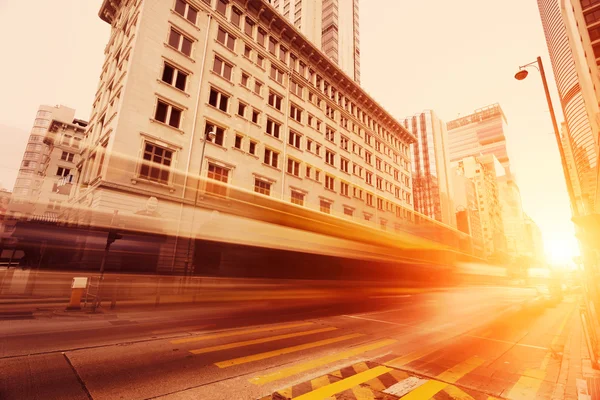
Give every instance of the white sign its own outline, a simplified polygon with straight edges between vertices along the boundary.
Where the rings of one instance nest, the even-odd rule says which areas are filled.
[[[83,289],[87,287],[88,278],[86,277],[76,277],[72,279],[72,284],[71,288],[74,289]]]

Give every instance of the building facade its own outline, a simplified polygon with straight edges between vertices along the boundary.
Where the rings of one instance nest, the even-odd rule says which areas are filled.
[[[170,220],[188,223],[181,204],[192,202],[199,186],[208,194],[225,195],[227,186],[378,227],[391,226],[394,219],[413,208],[409,146],[416,139],[349,78],[291,24],[264,1],[145,1],[104,1],[100,13],[101,18],[113,26],[88,129],[79,182],[72,198],[73,209],[68,219],[81,221],[83,208],[111,214],[117,208],[121,214],[133,214],[144,208],[149,198],[155,197],[161,205],[155,211]],[[177,225],[176,234],[193,228]]]
[[[293,22],[294,26],[320,49],[351,78],[360,84],[360,47],[359,24],[359,0],[274,0],[269,3],[286,18]]]
[[[75,170],[75,165],[78,159],[83,137],[84,123],[75,119],[75,110],[64,106],[49,106],[41,105],[38,110],[14,187],[10,211],[22,215],[44,215],[48,213],[52,214],[60,209],[61,202],[66,202],[68,196],[57,194],[54,185],[58,179],[72,174]],[[69,125],[79,124],[78,132],[65,136],[65,141],[69,138],[69,144],[61,145],[54,150],[44,143],[44,139],[48,130],[53,123]],[[70,155],[62,161],[62,148],[66,149]],[[58,163],[62,169],[58,170]]]
[[[525,213],[524,220],[525,218],[526,236],[526,245],[528,252],[526,255],[530,257],[534,263],[541,266],[545,265],[545,253],[542,234],[540,229],[538,225]]]
[[[510,163],[506,143],[507,120],[499,104],[494,104],[477,110],[471,114],[454,120],[447,123],[450,158],[450,162],[456,162],[461,160],[466,157],[493,154],[502,165],[508,174],[510,171]]]
[[[446,127],[444,122],[440,120],[434,112],[429,109],[416,115],[402,120],[403,125],[416,136],[417,142],[411,146],[412,162],[413,198],[415,210],[434,219],[451,226],[456,226],[456,219],[452,196],[452,186],[450,174],[450,166]]]
[[[472,239],[472,249],[475,256],[484,258],[486,255],[483,234],[479,210],[478,198],[476,185],[473,179],[470,179],[465,176],[464,165],[456,163],[452,168],[452,181],[453,195],[457,225],[457,229],[470,235]]]
[[[506,251],[513,261],[529,254],[530,250],[527,244],[527,235],[525,223],[525,214],[523,211],[520,190],[514,178],[514,174],[498,177],[498,191],[500,199],[502,212],[502,220],[504,228],[504,233],[506,241]]]
[[[578,213],[586,213],[594,208],[596,192],[596,181],[594,173],[597,167],[597,144],[598,126],[593,110],[597,108],[598,99],[593,94],[593,82],[590,89],[589,82],[594,80],[587,57],[595,58],[593,47],[586,57],[584,45],[591,45],[586,41],[590,36],[588,24],[594,24],[594,1],[586,1],[579,4],[566,4],[571,2],[567,0],[538,0],[538,5],[562,108],[573,153],[574,164],[581,189],[581,198],[575,199]],[[583,24],[578,29],[576,20],[582,16]],[[587,8],[586,16],[582,13],[581,4]],[[578,7],[577,13],[574,6]]]

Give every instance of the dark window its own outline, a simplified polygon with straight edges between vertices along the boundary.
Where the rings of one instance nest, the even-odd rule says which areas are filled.
[[[227,112],[228,103],[229,97],[213,88],[211,88],[209,99],[209,104],[221,110],[222,111]]]
[[[248,18],[245,19],[245,24],[244,31],[248,36],[252,37],[254,25],[254,22]]]
[[[157,104],[156,112],[155,115],[155,119],[162,122],[166,123],[167,119],[167,116],[169,105],[159,100]]]
[[[146,143],[144,148],[143,163],[140,170],[140,177],[150,180],[163,183],[167,183],[169,179],[170,169],[173,152],[159,146],[148,143]]]
[[[240,102],[238,108],[238,115],[245,117],[246,105],[246,104]]]
[[[240,135],[236,135],[235,140],[234,148],[241,149],[242,145],[242,141],[243,137]]]
[[[224,129],[211,123],[207,122],[205,130],[205,136],[207,140],[220,146],[223,146],[224,140]]]
[[[270,195],[271,187],[271,183],[265,181],[257,178],[255,178],[255,183],[254,188],[255,192],[269,196]]]
[[[331,212],[331,203],[325,200],[320,200],[320,211],[326,213],[330,214]]]
[[[185,90],[188,74],[165,62],[162,77],[162,81],[176,87],[181,90]]]
[[[295,204],[302,206],[304,205],[304,200],[305,196],[304,193],[303,193],[296,191],[292,191],[291,194],[291,201],[294,205]]]
[[[293,175],[298,176],[300,175],[300,163],[297,161],[290,158],[288,158],[287,172]]]
[[[249,144],[249,153],[255,155],[256,153],[256,142],[251,141]]]
[[[217,11],[223,15],[226,15],[227,6],[228,2],[225,0],[217,0],[217,3],[216,7]]]
[[[259,120],[259,111],[255,110],[253,110],[252,113],[252,122],[258,124]]]
[[[206,191],[210,193],[222,196],[226,196],[227,192],[225,191],[227,190],[226,186],[216,183],[211,182],[210,180],[223,183],[228,183],[229,170],[225,168],[213,164],[209,164],[208,172],[207,176],[209,180],[206,185]]]
[[[266,33],[263,29],[259,28],[257,31],[257,43],[262,46],[264,47],[265,45]]]
[[[231,17],[231,22],[236,26],[239,28],[240,26],[241,20],[241,16],[242,12],[236,8],[234,7],[232,8]]]
[[[235,46],[235,37],[231,35],[226,31],[222,28],[220,26],[218,32],[217,37],[217,41],[229,48],[229,49],[233,51]]]

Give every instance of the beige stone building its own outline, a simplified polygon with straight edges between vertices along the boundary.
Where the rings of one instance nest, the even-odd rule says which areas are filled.
[[[161,229],[177,237],[209,225],[214,215],[204,211],[206,202],[222,205],[230,187],[251,193],[255,202],[265,197],[328,214],[369,226],[392,229],[411,214],[413,206],[409,147],[415,138],[333,62],[265,1],[164,1],[106,1],[102,5],[100,17],[113,26],[87,132],[86,145],[78,168],[81,177],[71,200],[70,222],[84,222],[103,214],[105,222],[115,210],[121,215],[135,214],[145,209],[149,198],[155,198],[152,212],[171,222],[162,224]],[[203,234],[230,240],[237,232],[226,231],[224,224]],[[198,205],[199,200],[205,205],[190,215],[183,204]],[[164,250],[163,259],[175,264],[172,250]]]

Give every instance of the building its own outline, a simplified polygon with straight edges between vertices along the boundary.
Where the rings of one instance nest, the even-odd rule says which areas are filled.
[[[598,125],[597,118],[598,98],[593,87],[597,72],[591,72],[597,69],[591,38],[597,35],[592,25],[597,18],[595,14],[596,4],[588,1],[582,2],[565,0],[561,2],[557,0],[538,0],[538,5],[562,108],[573,153],[574,163],[581,189],[581,198],[575,200],[578,214],[592,212],[595,201],[596,191],[597,147]],[[582,3],[586,11],[582,11]],[[578,28],[578,21],[582,22]]]
[[[488,155],[476,157],[467,157],[457,162],[456,165],[459,171],[474,182],[477,195],[477,202],[482,230],[486,258],[492,261],[500,261],[505,262],[506,252],[506,240],[504,230],[504,224],[502,218],[502,208],[499,190],[498,179],[506,174],[504,169],[493,153]]]
[[[359,0],[274,0],[270,2],[283,16],[291,21],[297,29],[318,47],[349,76],[353,78],[356,82],[360,83],[360,50],[359,27]]]
[[[483,233],[480,217],[477,190],[474,180],[470,179],[465,176],[464,166],[457,163],[451,168],[452,174],[452,186],[453,190],[452,197],[454,201],[457,225],[457,229],[471,236],[473,254],[478,257],[486,257],[485,251]]]
[[[160,262],[172,271],[181,270],[186,260],[180,256],[178,235],[192,232],[200,222],[187,212],[184,204],[196,205],[198,189],[202,190],[202,200],[218,205],[230,186],[250,193],[256,201],[267,197],[376,227],[392,227],[394,219],[413,208],[409,147],[415,140],[414,136],[389,114],[285,18],[262,0],[186,2],[182,0],[154,2],[105,0],[99,16],[113,26],[88,128],[80,171],[81,178],[73,195],[69,220],[78,222],[119,211],[119,215],[135,215],[144,209],[174,223],[161,226],[176,238],[161,249]],[[193,213],[206,224],[211,216],[195,208]]]
[[[412,160],[412,168],[413,198],[415,210],[420,213],[451,226],[456,226],[456,218],[452,195],[452,187],[450,175],[450,166],[446,127],[444,122],[440,120],[434,112],[429,110],[420,113],[402,120],[403,125],[416,136],[417,142],[411,146]]]
[[[502,219],[506,244],[506,251],[513,261],[529,254],[530,250],[527,244],[527,235],[525,223],[525,214],[523,211],[520,190],[515,180],[514,174],[498,177],[498,191],[500,199],[502,212]]]
[[[507,122],[503,112],[499,104],[495,104],[476,110],[471,114],[451,121],[447,123],[450,158],[450,162],[458,162],[466,157],[493,154],[502,165],[507,173],[510,173],[510,166],[509,157],[506,146],[506,140]]]
[[[527,256],[531,258],[533,262],[538,265],[545,265],[545,254],[542,234],[540,229],[538,225],[526,214],[524,216],[525,221],[526,235],[526,246],[528,250]]]
[[[566,122],[561,123],[561,142],[562,144],[569,176],[572,184],[574,195],[576,199],[582,199],[581,185],[579,179],[575,165],[571,140],[568,130]]]
[[[47,212],[53,213],[59,209],[61,203],[67,200],[68,196],[55,193],[54,183],[63,176],[71,175],[75,168],[83,137],[83,126],[81,122],[75,119],[75,110],[64,106],[49,106],[41,105],[38,110],[13,190],[13,198],[11,203],[10,212],[19,215],[43,215]],[[71,125],[75,123],[80,125],[77,134],[66,135],[64,140],[69,139],[69,145],[60,145],[54,151],[43,142],[48,129],[54,123],[63,125]],[[70,149],[68,159],[61,160],[62,152],[58,153],[60,148]],[[57,164],[61,165],[62,169],[58,169]]]

